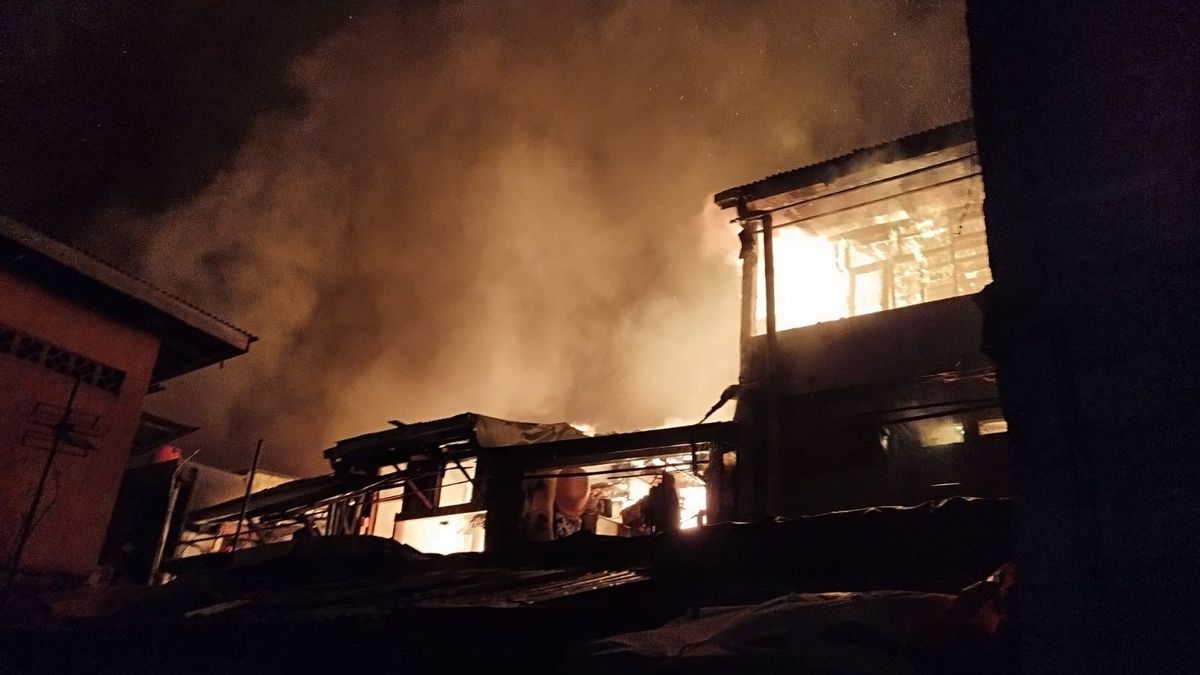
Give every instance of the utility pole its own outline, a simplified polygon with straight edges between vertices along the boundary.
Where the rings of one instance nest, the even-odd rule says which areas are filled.
[[[247,479],[246,489],[243,498],[233,542],[232,550],[236,551],[240,542],[240,536],[247,512],[249,500],[252,492],[253,482],[256,475],[264,439],[259,439],[257,444],[249,473]]]

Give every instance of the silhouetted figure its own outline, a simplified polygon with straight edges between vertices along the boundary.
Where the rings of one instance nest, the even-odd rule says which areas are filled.
[[[643,519],[646,526],[654,532],[672,532],[680,529],[680,514],[679,495],[675,485],[675,479],[672,474],[664,473],[661,478],[659,483],[651,488],[648,495],[644,499],[642,510]]]

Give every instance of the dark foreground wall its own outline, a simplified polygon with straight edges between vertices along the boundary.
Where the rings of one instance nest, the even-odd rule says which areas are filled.
[[[1014,452],[1016,514],[1026,672],[1196,672],[1200,608],[1200,331],[1197,264],[1200,254],[1200,105],[1197,4],[1189,2],[1110,2],[1037,5],[975,1],[968,3],[976,129],[986,191],[985,211],[994,284],[985,294],[985,348],[996,362]]]

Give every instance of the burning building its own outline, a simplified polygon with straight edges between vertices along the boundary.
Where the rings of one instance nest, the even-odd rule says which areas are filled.
[[[741,370],[736,421],[591,437],[567,425],[516,423],[471,413],[417,424],[392,423],[394,428],[343,440],[323,453],[334,473],[286,484],[254,496],[245,512],[253,527],[244,535],[263,543],[306,527],[319,534],[371,534],[400,541],[427,552],[477,551],[526,539],[556,538],[549,523],[561,513],[588,516],[584,528],[596,534],[631,535],[629,510],[667,473],[680,497],[679,527],[769,515],[795,516],[886,504],[909,505],[952,496],[1001,497],[1009,495],[1007,427],[999,408],[993,366],[980,350],[981,320],[974,296],[990,281],[979,169],[970,121],[966,120],[716,194],[717,205],[735,209],[741,225],[743,273]],[[237,499],[192,514],[214,551],[229,547],[242,509]],[[531,526],[540,508],[547,524],[544,533]]]
[[[883,504],[909,504],[952,495],[1005,496],[1009,493],[1006,423],[1000,412],[993,366],[980,350],[981,316],[974,297],[990,280],[982,202],[983,190],[971,121],[966,120],[726,190],[714,196],[719,207],[734,209],[742,230],[741,368],[737,416],[747,440],[739,480],[739,516],[794,515]]]
[[[448,418],[412,424],[393,422],[393,428],[345,439],[323,452],[333,471],[327,475],[297,480],[251,495],[246,503],[236,498],[191,513],[195,532],[182,556],[277,541],[308,533],[320,535],[367,534],[392,539],[429,553],[476,552],[525,541],[559,538],[549,527],[556,513],[570,515],[578,528],[600,535],[638,534],[620,515],[646,498],[655,482],[669,474],[681,501],[677,526],[682,529],[732,516],[733,480],[738,434],[734,423],[717,423],[590,437],[569,425],[514,422],[468,412]],[[547,515],[544,532],[534,525],[539,514]],[[236,523],[243,519],[249,524],[243,530]],[[243,532],[238,541],[230,539],[235,532]]]

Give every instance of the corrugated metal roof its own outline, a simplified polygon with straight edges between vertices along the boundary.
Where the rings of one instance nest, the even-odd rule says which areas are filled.
[[[450,587],[413,597],[413,605],[420,607],[482,607],[505,608],[529,606],[558,600],[587,593],[644,581],[648,577],[631,570],[589,572],[573,571],[550,571],[507,588],[494,588]]]
[[[35,251],[88,276],[93,276],[96,267],[100,267],[127,280],[131,285],[117,288],[153,305],[155,299],[166,304],[182,306],[245,336],[251,342],[257,339],[251,333],[219,317],[191,302],[165,290],[155,284],[118,267],[86,250],[66,244],[0,215],[0,235],[27,246]]]
[[[260,617],[285,616],[292,620],[324,620],[354,617],[380,617],[411,609],[512,609],[552,604],[563,600],[649,580],[648,576],[631,570],[591,571],[572,569],[523,569],[471,568],[412,573],[390,579],[371,578],[331,584],[312,585],[304,588],[270,590],[261,588],[232,596],[224,596],[212,605],[192,610],[192,616],[201,618],[222,614]]]
[[[123,319],[143,324],[145,328],[163,338],[165,347],[179,347],[174,350],[166,349],[155,369],[155,382],[246,352],[256,336],[199,307],[109,263],[86,251],[70,246],[5,217],[0,216],[0,253],[7,247],[9,256],[0,256],[0,261],[17,273],[34,279],[65,295],[91,298],[90,306],[114,314],[119,310],[113,303],[139,307],[124,313]],[[167,344],[173,339],[178,344]]]
[[[826,183],[851,173],[861,165],[860,160],[886,152],[891,160],[915,157],[953,145],[974,140],[973,119],[967,119],[871,146],[859,148],[835,157],[787,171],[771,175],[760,180],[724,190],[714,195],[714,202],[722,208],[731,208],[742,202],[751,201],[812,185]]]

